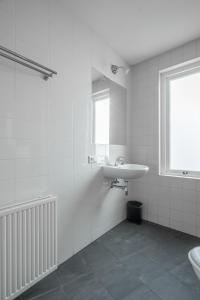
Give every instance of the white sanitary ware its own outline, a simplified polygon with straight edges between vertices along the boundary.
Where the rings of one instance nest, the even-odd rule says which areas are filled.
[[[126,180],[138,178],[142,176],[148,172],[149,171],[149,167],[144,165],[134,164],[123,164],[116,166],[112,166],[106,165],[102,167],[103,169],[103,171],[104,177],[111,178],[111,179],[120,178]]]
[[[188,254],[189,261],[190,261],[194,270],[194,271],[196,274],[199,280],[200,278],[200,247],[196,247],[192,249]]]

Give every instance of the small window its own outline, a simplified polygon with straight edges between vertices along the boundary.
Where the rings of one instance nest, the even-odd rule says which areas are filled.
[[[94,124],[93,128],[94,128],[93,136],[94,144],[102,144],[106,145],[109,144],[109,138],[110,110],[110,100],[109,89],[106,89],[93,94],[94,111],[94,115],[93,120]]]
[[[160,72],[160,167],[160,175],[169,175],[189,177],[200,177],[200,61],[192,62],[188,62],[183,65],[166,70]]]

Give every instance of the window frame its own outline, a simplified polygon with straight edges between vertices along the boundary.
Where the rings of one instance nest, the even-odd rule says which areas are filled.
[[[169,127],[170,129],[169,119],[170,115],[169,112],[170,106],[169,83],[171,79],[179,78],[184,77],[187,75],[197,73],[195,72],[200,72],[200,57],[197,58],[169,68],[165,69],[159,71],[159,176],[170,176],[188,178],[193,178],[200,179],[200,171],[178,170],[170,169],[170,132]]]

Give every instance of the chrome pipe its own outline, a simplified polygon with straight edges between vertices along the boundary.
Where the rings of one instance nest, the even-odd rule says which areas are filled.
[[[57,72],[51,69],[46,67],[43,65],[38,63],[33,60],[29,59],[26,57],[24,57],[24,56],[13,51],[8,49],[8,48],[5,47],[0,45],[0,50],[1,50],[10,54],[19,58],[20,58],[20,59],[32,64],[49,72],[50,73],[57,75]]]
[[[127,180],[122,180],[122,179],[119,181],[120,180],[116,178],[112,180],[111,183],[110,188],[116,188],[121,189],[125,191],[125,194],[127,197],[128,193],[128,182]],[[124,182],[122,183],[120,182],[121,180]]]
[[[52,73],[48,73],[40,69],[30,65],[30,64],[24,62],[19,60],[4,53],[0,52],[0,56],[1,56],[8,59],[13,61],[24,66],[36,71],[39,72],[44,75],[44,79],[49,79],[47,78],[52,77]]]

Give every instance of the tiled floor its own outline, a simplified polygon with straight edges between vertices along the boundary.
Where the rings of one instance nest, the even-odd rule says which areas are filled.
[[[195,238],[185,234],[146,222],[141,225],[136,225],[125,221],[74,256],[58,268],[58,270],[26,292],[20,299],[55,300],[155,300],[163,299],[166,300],[195,300],[200,299],[200,283],[197,279],[187,259],[187,254],[190,249],[195,246],[200,245],[200,239]]]

